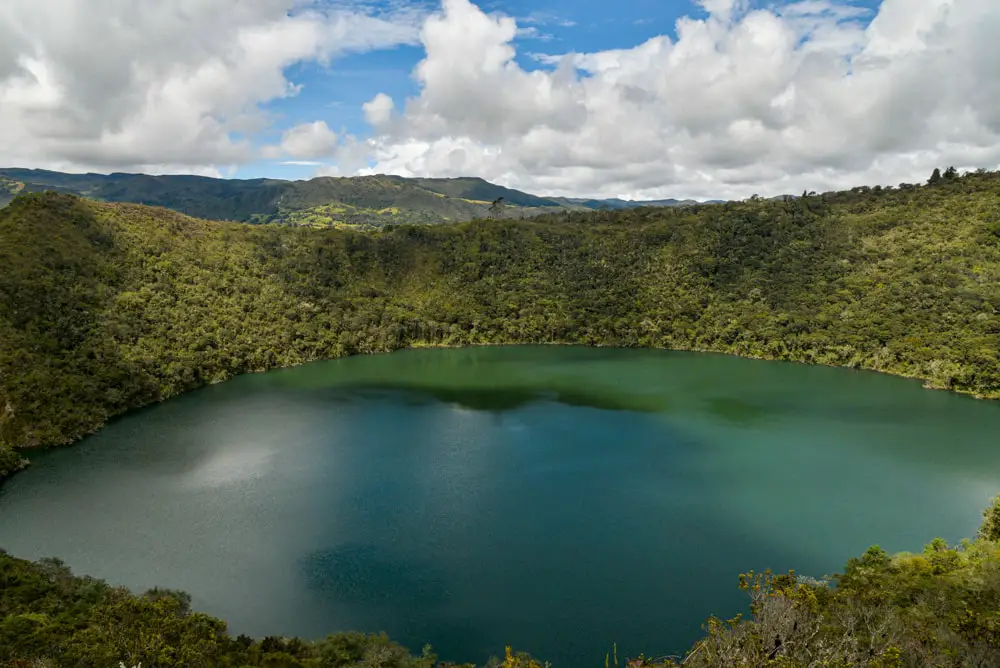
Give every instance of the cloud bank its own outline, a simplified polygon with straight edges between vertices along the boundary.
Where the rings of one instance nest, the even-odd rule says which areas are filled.
[[[0,10],[0,161],[5,165],[75,169],[212,173],[263,158],[294,164],[324,163],[320,173],[390,173],[427,176],[473,175],[539,193],[592,196],[729,198],[922,180],[937,166],[996,168],[1000,163],[1000,62],[994,44],[1000,32],[1000,6],[993,0],[884,0],[874,16],[845,0],[803,0],[752,10],[747,0],[701,0],[702,17],[678,20],[674,36],[655,36],[633,48],[588,53],[517,54],[517,46],[533,23],[486,11],[469,0],[443,0],[434,14],[397,2],[379,12],[363,3],[281,0],[47,0],[41,12],[35,0],[6,0]],[[259,105],[297,92],[285,71],[294,63],[331,60],[341,54],[421,43],[426,53],[413,72],[419,93],[398,101],[375,89],[363,112],[372,136],[338,136],[321,120],[287,129],[278,144],[261,145],[271,121]]]
[[[1000,6],[993,0],[885,0],[873,18],[847,2],[809,0],[753,11],[741,0],[701,0],[708,18],[679,20],[675,39],[659,35],[632,49],[534,56],[548,68],[530,71],[518,64],[512,43],[518,28],[509,17],[487,14],[468,0],[444,0],[441,12],[427,19],[420,34],[427,56],[414,71],[421,91],[390,116],[390,101],[382,96],[376,104],[381,113],[369,115],[377,136],[365,143],[375,172],[442,176],[472,174],[538,192],[636,197],[744,197],[756,192],[767,195],[924,179],[935,166],[996,167],[1000,162],[1000,62],[992,45],[1000,31]],[[363,153],[355,145],[342,157],[355,160]]]

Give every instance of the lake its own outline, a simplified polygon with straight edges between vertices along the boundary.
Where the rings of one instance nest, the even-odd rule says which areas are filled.
[[[158,585],[187,590],[196,608],[227,619],[232,634],[321,636],[336,630],[384,631],[416,651],[427,641],[447,660],[483,661],[509,644],[563,667],[600,666],[615,641],[620,655],[680,653],[699,637],[707,615],[731,616],[746,609],[737,574],[767,567],[817,576],[832,572],[876,542],[888,551],[917,550],[937,535],[953,541],[975,534],[982,508],[1000,488],[1000,404],[922,389],[920,383],[872,373],[695,353],[540,346],[425,350],[344,359],[233,379],[127,415],[74,447],[36,454],[31,468],[7,482],[0,497],[0,547],[24,559],[56,555],[76,571],[140,590]]]

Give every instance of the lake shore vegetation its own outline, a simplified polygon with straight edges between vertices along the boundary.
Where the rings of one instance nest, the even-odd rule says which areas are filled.
[[[547,343],[696,350],[880,371],[923,380],[927,386],[988,398],[1000,398],[1000,173],[978,172],[917,186],[867,188],[774,201],[759,199],[702,206],[559,214],[527,220],[483,220],[444,226],[392,226],[373,232],[241,224],[194,219],[167,209],[95,201],[58,193],[20,194],[0,215],[0,466],[7,473],[20,467],[27,449],[70,443],[93,432],[116,415],[235,375],[354,354],[387,352],[407,347]]]

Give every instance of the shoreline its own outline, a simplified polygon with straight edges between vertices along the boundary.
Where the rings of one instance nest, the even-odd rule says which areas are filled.
[[[63,442],[36,446],[9,448],[16,456],[20,456],[20,463],[0,477],[0,494],[5,482],[30,467],[31,463],[27,456],[30,451],[44,451],[57,448],[70,447],[84,439],[97,433],[107,426],[110,422],[133,412],[208,386],[226,382],[242,375],[256,374],[297,367],[302,365],[354,356],[387,354],[414,349],[451,349],[512,346],[557,346],[597,348],[613,348],[715,354],[760,361],[792,363],[873,373],[922,382],[922,387],[926,390],[950,392],[957,395],[985,401],[1000,401],[1000,389],[993,395],[980,394],[935,384],[931,379],[918,375],[857,365],[847,365],[794,359],[786,357],[744,354],[713,349],[691,347],[623,346],[560,341],[542,342],[503,342],[455,344],[443,343],[415,342],[389,351],[351,353],[343,356],[318,358],[291,365],[270,367],[266,369],[243,371],[223,380],[206,383],[182,392],[170,395],[149,403],[130,407],[118,413],[108,416],[94,429]]]

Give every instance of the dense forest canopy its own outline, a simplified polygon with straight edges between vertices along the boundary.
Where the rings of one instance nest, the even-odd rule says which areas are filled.
[[[1000,388],[1000,173],[943,176],[926,187],[875,188],[777,201],[758,200],[702,206],[562,214],[527,220],[482,220],[443,226],[390,226],[379,231],[323,230],[204,221],[164,209],[97,202],[59,193],[21,194],[0,214],[0,470],[11,471],[19,465],[18,449],[68,443],[97,429],[111,416],[237,374],[351,354],[389,351],[407,346],[548,343],[693,349],[877,370],[924,379],[928,385],[997,399]]]

